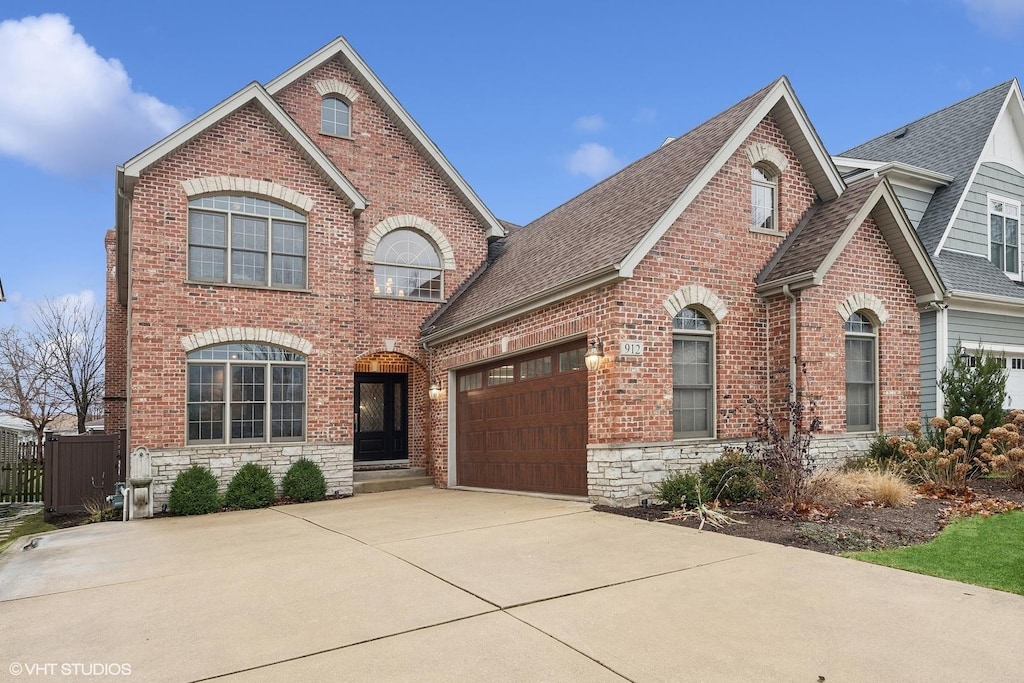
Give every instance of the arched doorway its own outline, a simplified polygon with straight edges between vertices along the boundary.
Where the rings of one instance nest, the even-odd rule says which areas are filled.
[[[420,413],[423,409],[425,371],[415,360],[401,354],[392,352],[376,352],[360,358],[354,367],[354,420],[353,457],[356,465],[371,463],[403,463],[418,465],[423,458],[423,428]]]

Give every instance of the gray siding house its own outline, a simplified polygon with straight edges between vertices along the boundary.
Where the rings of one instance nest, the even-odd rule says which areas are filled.
[[[970,353],[980,347],[1005,356],[1008,370],[1008,407],[1024,408],[1024,268],[1020,223],[1024,192],[1024,105],[1019,84],[1013,79],[847,150],[832,158],[848,182],[876,174],[888,177],[909,219],[917,230],[942,279],[946,291],[942,302],[921,305],[922,416],[942,414],[944,400],[936,380],[958,342]]]

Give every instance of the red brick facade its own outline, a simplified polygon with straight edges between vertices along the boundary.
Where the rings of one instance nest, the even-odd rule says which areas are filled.
[[[790,357],[790,302],[782,295],[759,297],[754,283],[783,240],[813,206],[818,193],[776,121],[770,115],[759,124],[635,267],[630,278],[578,294],[472,333],[423,348],[419,328],[437,303],[374,297],[373,264],[365,259],[363,246],[379,224],[397,216],[414,216],[435,227],[454,253],[455,268],[444,270],[444,296],[449,298],[487,257],[487,227],[432,161],[342,60],[333,58],[273,95],[282,108],[369,202],[360,214],[259,104],[249,102],[141,172],[131,197],[130,262],[130,309],[116,301],[115,240],[108,234],[107,429],[130,425],[130,444],[165,453],[156,469],[164,484],[189,461],[211,462],[226,477],[245,447],[186,446],[186,352],[181,339],[220,329],[248,330],[253,334],[286,334],[309,345],[306,380],[306,442],[335,460],[332,488],[351,481],[355,372],[395,372],[408,376],[409,463],[428,467],[440,487],[449,484],[449,372],[481,361],[575,339],[603,339],[607,353],[601,368],[590,376],[588,395],[588,443],[594,446],[672,443],[672,315],[666,303],[685,287],[697,287],[716,296],[722,308],[702,311],[714,321],[715,437],[721,441],[749,436],[752,422],[751,398],[778,406],[787,399]],[[918,403],[918,316],[913,292],[877,227],[868,219],[819,285],[797,294],[797,356],[806,371],[801,389],[816,400],[826,434],[844,434],[844,332],[837,306],[853,294],[871,294],[883,303],[889,319],[879,328],[880,428],[897,429]],[[301,291],[188,282],[188,197],[183,182],[216,176],[272,183],[312,201],[307,216],[307,287]],[[778,183],[778,233],[750,230],[751,161],[745,150],[758,143],[775,148],[786,161]],[[320,134],[321,98],[317,82],[341,82],[352,95],[350,137]],[[279,467],[305,451],[262,447],[261,456]],[[618,343],[629,339],[643,343],[643,356],[617,357]],[[430,402],[426,391],[435,382],[445,398]]]

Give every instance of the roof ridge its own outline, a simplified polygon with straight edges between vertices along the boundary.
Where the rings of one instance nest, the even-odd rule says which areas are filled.
[[[611,175],[586,188],[524,225],[523,228],[528,228],[568,204],[610,182],[618,176],[655,155],[675,146],[692,134],[701,129],[707,127],[721,117],[747,102],[759,96],[763,97],[774,87],[787,76],[782,75],[766,85],[708,118],[666,144],[661,145],[634,160]]]
[[[840,157],[847,156],[847,152],[863,147],[877,140],[889,137],[904,128],[908,128],[928,119],[934,118],[950,110],[963,105],[972,100],[981,98],[1001,88],[1009,87],[1017,78],[1012,78],[1000,83],[931,112],[910,121],[902,123],[887,131],[859,143],[836,155]]]

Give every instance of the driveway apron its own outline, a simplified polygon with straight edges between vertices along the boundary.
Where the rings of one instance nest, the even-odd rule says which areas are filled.
[[[848,681],[1023,680],[1018,660],[999,633],[1015,632],[1024,621],[1024,597],[765,543],[593,512],[585,503],[504,494],[416,489],[263,510],[85,526],[45,535],[31,551],[19,543],[0,556],[0,680],[20,680],[50,664],[92,681],[98,668],[129,665],[132,679],[150,681],[238,680],[754,681]]]

